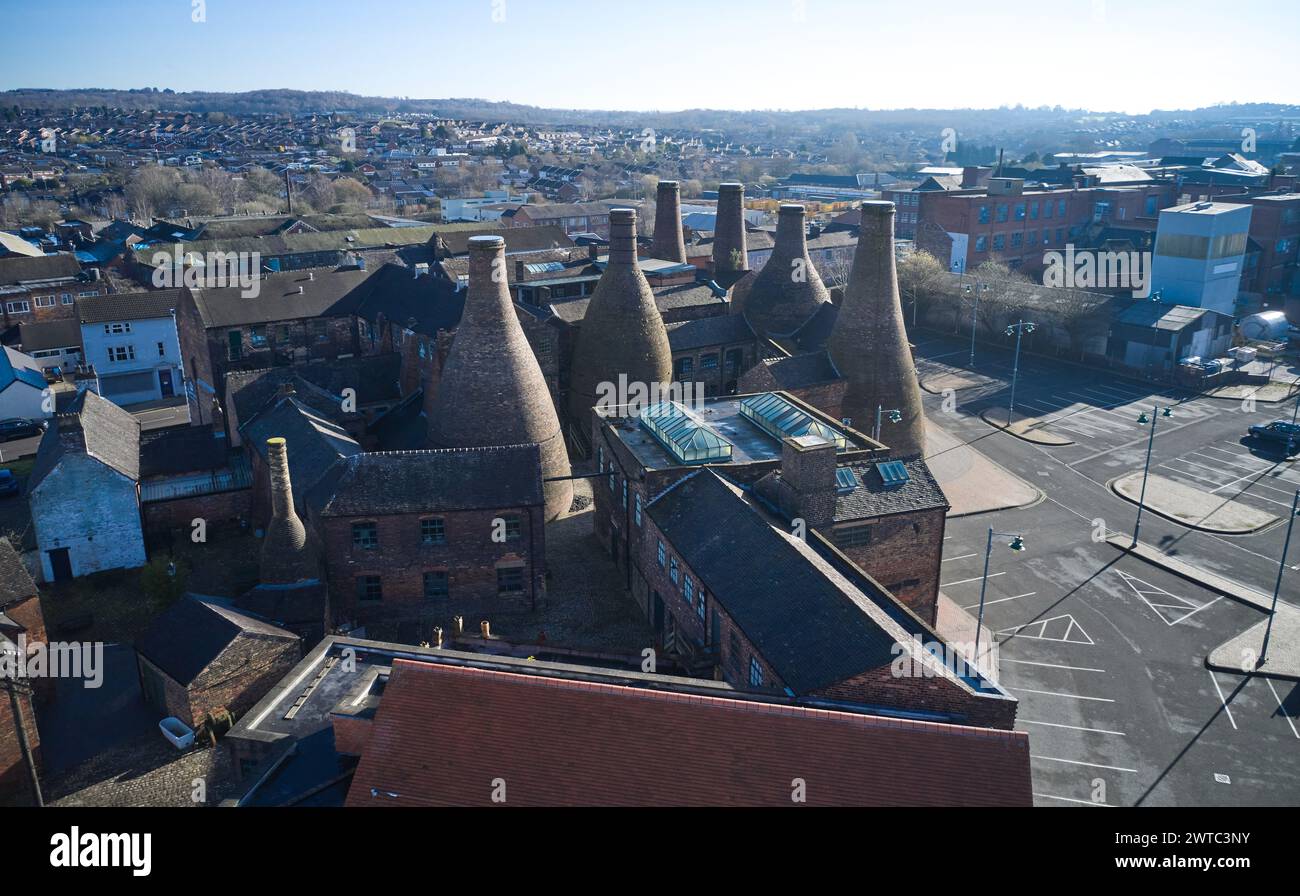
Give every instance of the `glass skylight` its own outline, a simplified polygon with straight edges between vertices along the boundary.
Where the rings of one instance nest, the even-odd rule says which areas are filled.
[[[698,419],[678,402],[664,402],[647,407],[640,415],[641,424],[678,462],[686,464],[698,464],[730,461],[733,451],[732,444],[712,429],[707,423]]]
[[[838,449],[848,448],[847,438],[839,431],[819,421],[774,392],[745,399],[740,405],[741,415],[775,438],[779,439],[812,435],[834,443]]]

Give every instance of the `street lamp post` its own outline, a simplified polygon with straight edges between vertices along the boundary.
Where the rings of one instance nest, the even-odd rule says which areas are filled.
[[[972,318],[971,343],[969,365],[973,369],[975,365],[976,339],[979,306],[981,294],[991,291],[991,286],[978,282],[973,287],[967,284],[964,288],[968,295],[974,295],[974,302]]]
[[[875,425],[873,435],[873,440],[879,443],[882,433],[883,415],[887,413],[889,416],[889,422],[896,424],[902,422],[903,417],[901,410],[894,409],[886,411],[882,406],[878,406],[875,421]]]
[[[1257,670],[1264,666],[1279,598],[1283,576],[1286,569],[1287,556],[1294,526],[1295,518],[1300,512],[1300,490],[1297,490],[1294,498],[1283,549],[1267,624],[1259,658],[1256,664]]]
[[[1153,415],[1149,419],[1145,412],[1141,414],[1137,422],[1141,425],[1145,425],[1149,422],[1151,426],[1142,483],[1134,532],[1131,548],[1135,548],[1138,543],[1150,465],[1157,425],[1160,418],[1173,418],[1172,408],[1166,407],[1162,411],[1157,404],[1153,410]]]
[[[974,651],[972,659],[978,670],[979,666],[979,648],[985,604],[989,568],[993,541],[994,537],[1006,537],[1014,539],[1009,545],[1012,551],[1022,552],[1026,549],[1022,535],[1007,533],[997,533],[991,527],[988,531],[988,536],[980,596]]]
[[[1016,347],[1008,415],[1008,430],[1013,424],[1013,416],[1022,338],[1024,334],[1032,334],[1036,328],[1036,324],[1020,321],[1016,324],[1008,327],[1005,332],[1009,336],[1014,333],[1016,337]]]

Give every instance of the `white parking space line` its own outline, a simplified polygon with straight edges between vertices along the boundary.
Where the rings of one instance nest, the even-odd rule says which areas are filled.
[[[976,577],[955,582],[941,584],[941,589],[969,583],[981,581],[983,577]],[[988,577],[990,579],[1005,575],[1005,572],[991,573]]]
[[[1265,679],[1269,688],[1278,704],[1279,710],[1288,723],[1295,737],[1300,738],[1300,733],[1298,733],[1294,722],[1287,713],[1283,702],[1277,692],[1271,679]]]
[[[1120,772],[1138,774],[1138,770],[1122,767],[1111,766],[1100,764],[1031,754],[1031,759],[1069,764]]]
[[[1000,603],[1020,599],[1025,597],[1034,596],[1038,592],[1032,592],[990,601],[985,601],[985,607]],[[967,610],[976,608],[980,605],[978,603],[961,608]]]
[[[979,556],[976,552],[969,554],[963,555],[956,557],[946,558],[941,561],[943,563],[953,562]]]
[[[1105,674],[1105,670],[1095,668],[1083,667],[1078,667],[1040,662],[1000,658],[998,663],[1003,664],[1025,665],[1073,671],[1093,672]]]
[[[1009,686],[1008,689],[1019,693],[1027,693],[1097,702],[1116,703],[1114,699],[1093,697],[1071,694],[1039,690]]]
[[[1212,671],[1209,674],[1220,699],[1222,705],[1226,712],[1234,730],[1239,730],[1234,718],[1217,680]]]
[[[1256,472],[1262,472],[1271,469],[1277,465],[1233,452],[1214,446],[1206,446],[1193,454],[1212,460],[1216,462],[1246,470],[1252,470]],[[1248,460],[1257,462],[1255,466],[1250,466],[1225,460],[1216,456],[1204,455],[1202,450],[1213,450],[1230,456],[1235,460]]]
[[[1026,724],[1065,729],[1125,737],[1126,733],[1101,729],[1076,726],[1025,719],[1017,719],[1017,724]]]
[[[1042,799],[1054,800],[1076,804],[1098,807],[1113,807],[1109,804],[1080,799],[1063,797],[1036,792],[1032,792],[1032,796]]]

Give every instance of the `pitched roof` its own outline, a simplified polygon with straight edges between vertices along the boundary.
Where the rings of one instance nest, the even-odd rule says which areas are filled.
[[[19,328],[19,342],[23,351],[29,354],[41,350],[81,347],[82,337],[79,322],[71,317],[57,320],[29,322],[21,324]]]
[[[239,286],[211,289],[195,289],[191,292],[205,328],[214,328],[261,324],[283,321],[344,316],[353,312],[361,295],[360,288],[374,272],[361,270],[341,271],[310,271],[263,275],[258,282],[259,294],[254,297],[245,297],[243,288]]]
[[[438,510],[502,509],[543,505],[540,454],[537,444],[483,448],[355,454],[333,467],[307,494],[305,500],[323,516],[362,516],[376,514],[420,513]]]
[[[812,385],[836,381],[842,378],[826,351],[805,354],[773,359],[765,359],[761,362],[766,366],[776,382],[780,390],[798,389]]]
[[[6,538],[0,538],[0,609],[38,594],[37,587],[19,554]]]
[[[753,343],[756,337],[742,315],[734,315],[728,314],[675,323],[667,325],[670,346],[674,352],[685,351],[744,342]]]
[[[284,384],[293,384],[298,399],[323,416],[336,421],[344,419],[341,410],[343,391],[348,388],[355,389],[358,407],[400,399],[400,356],[394,352],[340,359],[313,361],[289,367],[269,368],[251,371],[232,371],[226,375],[227,392],[232,398],[239,422],[246,422],[269,404]]]
[[[397,659],[376,712],[373,728],[348,793],[348,806],[490,805],[492,790],[484,782],[505,779],[509,805],[739,806],[790,805],[792,780],[806,780],[808,802],[813,805],[892,806],[1032,805],[1028,737],[1023,733],[872,717],[748,699],[740,699]],[[438,718],[438,737],[428,737],[429,718]]]
[[[899,459],[909,475],[908,482],[898,485],[886,485],[875,462],[849,463],[841,468],[852,471],[856,485],[854,492],[839,495],[836,502],[835,521],[855,520],[919,510],[947,509],[950,505],[937,481],[921,456]]]
[[[240,427],[245,439],[265,462],[267,457],[267,440],[271,438],[286,438],[291,484],[296,501],[301,501],[306,492],[322,478],[331,467],[343,458],[361,453],[361,446],[341,427],[317,413],[293,396],[285,396],[274,402]]]
[[[14,286],[22,284],[55,280],[71,280],[80,276],[81,268],[74,255],[67,253],[53,255],[46,255],[35,257],[15,256],[0,258],[0,286]]]
[[[170,317],[181,301],[183,289],[166,289],[154,291],[94,296],[79,299],[76,307],[82,324],[93,324],[114,321],[157,319]]]
[[[4,391],[9,386],[15,382],[19,382],[43,391],[47,385],[42,373],[26,365],[25,361],[31,360],[22,353],[7,347],[0,347],[0,391]]]
[[[647,512],[675,549],[769,663],[779,678],[798,695],[810,693],[887,664],[897,655],[894,645],[906,642],[909,637],[887,614],[822,560],[806,543],[774,527],[742,497],[740,491],[707,468],[686,478],[650,503]],[[754,558],[762,558],[761,574],[752,564]]]
[[[138,480],[140,471],[140,424],[134,416],[93,392],[83,390],[74,398],[67,411],[58,415],[52,420],[41,441],[28,486],[29,493],[34,492],[62,458],[70,454],[85,454],[132,480]]]
[[[378,268],[369,279],[359,294],[355,314],[375,324],[381,315],[387,320],[400,325],[409,325],[413,331],[431,336],[440,330],[451,331],[458,325],[464,308],[465,294],[456,290],[454,284],[440,277],[425,275],[417,277],[415,269],[391,263]]]
[[[234,610],[215,599],[187,593],[160,615],[135,645],[137,651],[182,686],[190,685],[240,634],[250,634],[262,639],[281,640],[297,640],[297,635]]]

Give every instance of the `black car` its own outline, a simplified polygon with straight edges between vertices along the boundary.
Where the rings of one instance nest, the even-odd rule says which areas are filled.
[[[0,469],[0,498],[10,497],[18,495],[21,491],[19,481],[11,471],[6,469]]]
[[[41,435],[45,428],[44,423],[24,418],[12,418],[0,420],[0,442],[5,442],[17,439]]]
[[[1300,425],[1284,421],[1274,421],[1267,424],[1251,426],[1249,431],[1250,435],[1262,440],[1276,443],[1284,447],[1292,446],[1300,447]]]

